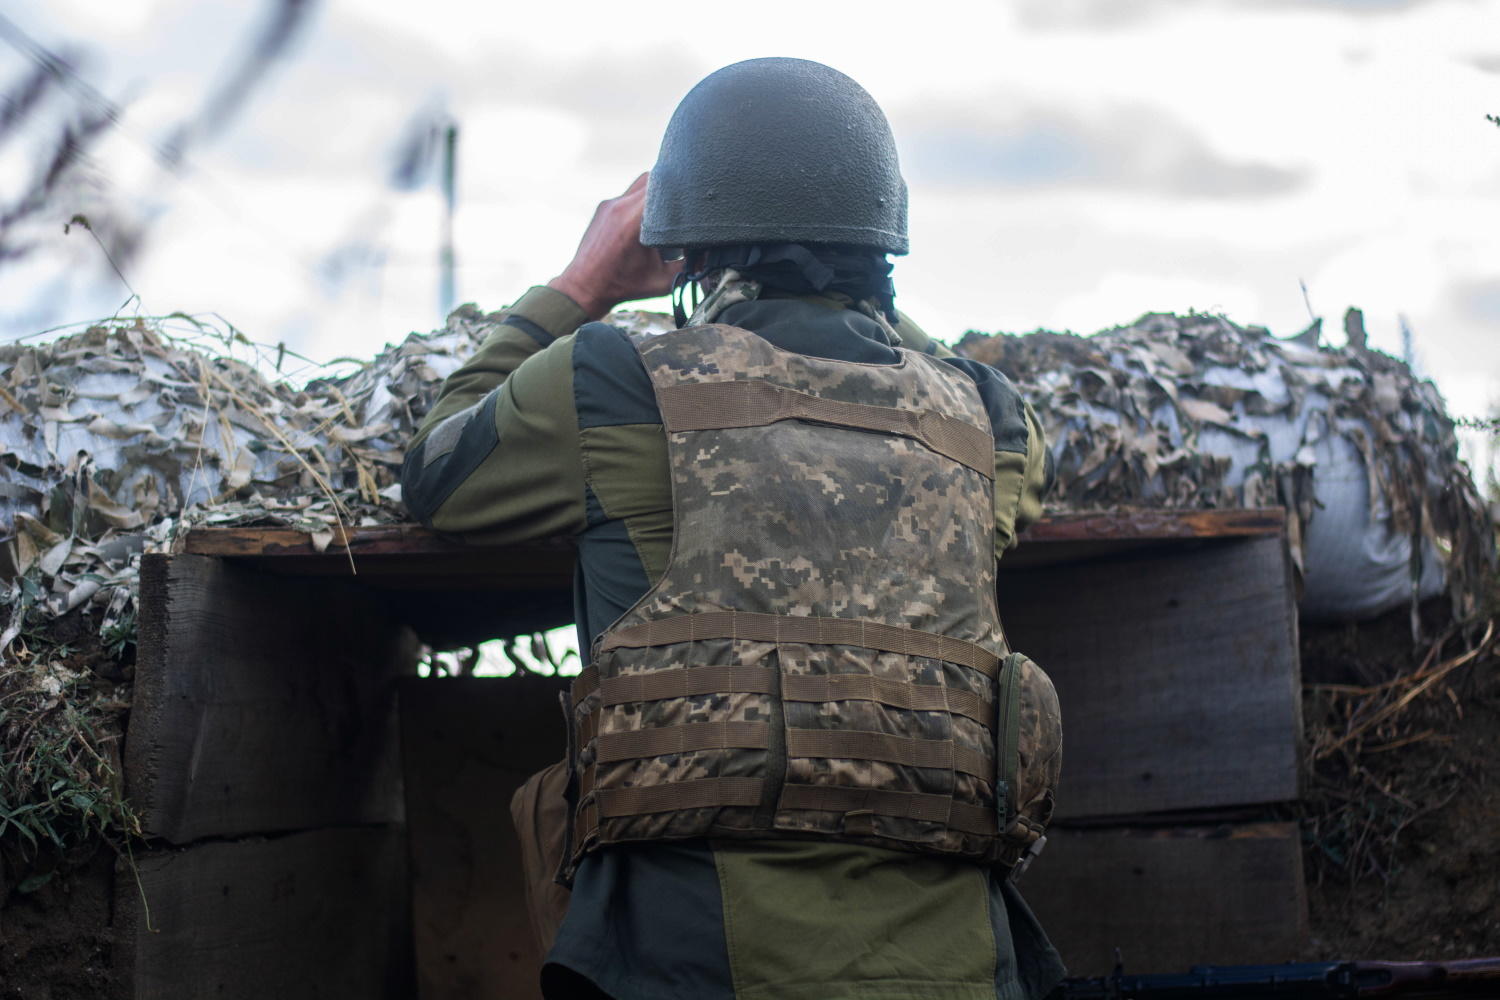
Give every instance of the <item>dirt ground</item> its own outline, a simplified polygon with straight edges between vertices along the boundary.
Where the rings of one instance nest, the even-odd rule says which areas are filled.
[[[1500,688],[1500,660],[1492,652],[1454,669],[1354,744],[1310,763],[1302,812],[1311,927],[1309,957],[1401,960],[1500,955]],[[1331,722],[1334,733],[1349,731],[1333,697],[1315,685],[1390,686],[1391,694],[1412,688],[1399,680],[1420,664],[1421,650],[1413,651],[1407,616],[1399,613],[1357,629],[1303,629],[1304,682],[1310,685],[1304,705],[1309,733]],[[1431,664],[1462,652],[1462,642],[1454,641]]]
[[[33,829],[34,846],[12,825],[0,842],[0,1000],[104,1000],[115,995],[111,964],[111,924],[116,851],[85,824],[80,830],[76,817],[52,817],[67,849],[59,849]],[[101,643],[99,617],[78,612],[52,621],[44,640],[70,651],[50,650],[48,656],[70,671],[92,671],[92,686],[78,691],[71,704],[89,721],[97,737],[122,725],[129,697],[128,679],[133,673],[133,651],[119,658],[106,653]],[[29,715],[34,704],[24,684],[0,692],[6,696],[0,716],[28,723],[19,733],[13,726],[0,734],[7,767],[15,755],[34,754],[43,734],[58,723],[58,712],[45,717]],[[6,798],[28,800],[29,789],[11,784],[0,790],[0,808],[7,806]],[[78,771],[64,776],[72,787],[85,792]],[[8,681],[36,674],[7,669]],[[56,770],[43,772],[42,784],[59,778]],[[116,744],[98,741],[108,754]],[[46,647],[28,635],[34,648]],[[92,770],[86,777],[105,780]]]
[[[1445,958],[1500,955],[1500,789],[1496,763],[1500,753],[1500,698],[1483,703],[1470,702],[1464,719],[1451,730],[1456,740],[1436,752],[1435,746],[1414,750],[1403,765],[1420,774],[1434,774],[1439,795],[1456,792],[1447,804],[1411,822],[1396,843],[1388,879],[1370,878],[1351,889],[1347,882],[1329,878],[1320,886],[1309,887],[1313,936],[1330,956],[1394,959]]]
[[[104,1000],[115,995],[116,984],[111,972],[111,903],[115,858],[112,848],[98,842],[66,858],[53,857],[26,862],[8,850],[0,853],[0,1000]]]

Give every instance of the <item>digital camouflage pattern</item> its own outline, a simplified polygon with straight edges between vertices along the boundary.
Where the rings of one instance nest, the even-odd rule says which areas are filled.
[[[1019,719],[1000,720],[996,673],[927,656],[849,645],[718,637],[638,647],[611,646],[611,638],[653,621],[725,611],[853,620],[919,630],[975,644],[1001,660],[1007,652],[995,602],[994,521],[991,478],[908,437],[785,418],[762,426],[676,431],[668,433],[676,521],[672,562],[659,582],[595,644],[592,675],[575,686],[575,742],[580,794],[575,842],[583,851],[611,842],[705,836],[822,835],[887,846],[997,860],[1003,856],[995,833],[1013,817],[996,786],[1019,770],[1021,802],[1050,800],[1060,749],[1056,696],[1034,664],[1013,672]],[[675,385],[760,380],[825,399],[941,414],[989,434],[989,419],[972,384],[962,373],[921,354],[903,350],[900,365],[862,365],[783,352],[748,331],[715,324],[635,340],[660,401]],[[910,815],[887,803],[855,810],[790,807],[786,800],[800,790],[831,788],[928,795],[991,821],[988,832]],[[643,808],[599,818],[600,794],[738,777],[738,799],[685,808]],[[733,690],[609,704],[621,678],[733,665],[744,668]],[[895,762],[889,753],[822,757],[805,749],[829,733],[897,737],[918,759]],[[888,681],[877,693],[825,701],[805,700],[795,679],[832,675]],[[635,755],[629,741],[686,725],[720,745]],[[947,700],[950,709],[905,708],[896,689]],[[997,729],[1018,723],[1018,739],[997,743]],[[997,759],[1007,744],[1016,759]],[[943,767],[924,754],[951,760]]]

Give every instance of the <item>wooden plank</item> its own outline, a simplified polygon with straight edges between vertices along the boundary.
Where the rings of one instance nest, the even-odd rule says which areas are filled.
[[[1042,518],[1020,535],[1020,546],[1006,553],[999,567],[1001,576],[1020,570],[1063,564],[1079,564],[1143,549],[1191,545],[1218,539],[1280,535],[1285,529],[1285,514],[1282,508],[1187,511],[1129,510],[1103,513],[1063,515]]]
[[[1056,829],[1049,834],[1048,846],[1022,880],[1021,890],[1074,976],[1099,976],[1111,972],[1118,947],[1128,973],[1185,972],[1191,965],[1275,963],[1296,959],[1303,952],[1307,931],[1307,913],[1298,830],[1294,823],[1263,823],[1207,828],[1079,831]]]
[[[203,526],[190,529],[177,539],[177,552],[230,557],[243,556],[313,556],[321,554],[309,534],[292,528],[245,526]],[[389,524],[368,526],[336,526],[331,529],[333,537],[326,550],[336,553],[349,551],[357,555],[401,554],[418,552],[439,553],[460,553],[474,549],[472,545],[415,524]]]
[[[1107,512],[1055,515],[1041,518],[1019,536],[1022,543],[1048,543],[1089,539],[1154,540],[1230,538],[1280,534],[1285,524],[1285,512],[1282,507],[1197,510],[1123,510]]]
[[[140,883],[128,863],[120,863],[116,884],[115,961],[128,996],[140,1000],[183,998],[246,1000],[359,997],[405,1000],[413,995],[406,841],[399,825],[314,831],[271,839],[211,843],[135,854]]]
[[[1032,656],[1053,678],[1063,710],[1064,758],[1058,817],[1115,816],[1282,801],[1297,798],[1301,722],[1295,612],[1289,564],[1281,537],[1262,536],[1185,548],[1156,549],[1089,564],[1087,570],[1063,566],[1013,573],[1000,580],[1000,608],[1012,646]]]
[[[415,524],[333,527],[331,540],[321,552],[310,534],[291,528],[206,526],[194,528],[184,533],[177,542],[177,552],[228,557],[275,557],[297,559],[336,557],[348,571],[352,553],[356,571],[361,557],[432,555],[455,557],[459,559],[479,553],[492,554],[499,551],[543,557],[560,554],[569,556],[575,548],[571,538],[557,537],[514,545],[497,546],[462,540]]]
[[[132,714],[125,747],[127,789],[148,835],[181,844],[200,838],[401,820],[402,811],[395,678],[415,670],[416,638],[357,588],[347,584],[271,577],[202,556],[146,556],[142,564],[139,649]]]
[[[350,574],[351,554],[356,575],[365,556],[375,568],[382,556],[437,556],[441,564],[481,573],[487,565],[492,573],[526,572],[528,567],[556,564],[560,555],[565,563],[573,553],[572,539],[554,538],[519,545],[495,546],[462,541],[413,524],[335,527],[331,543],[320,553],[309,535],[291,528],[206,526],[189,530],[179,538],[177,552],[238,558],[271,558],[303,562],[321,572]],[[1029,544],[1110,540],[1176,540],[1277,534],[1283,529],[1285,516],[1282,508],[1204,510],[1143,510],[1051,515],[1041,519],[1022,533],[1021,542]],[[499,567],[494,557],[498,551],[508,555]]]
[[[420,1000],[539,999],[538,976],[542,960],[525,907],[519,845],[508,811],[511,794],[529,775],[564,756],[563,718],[557,699],[568,678],[525,677],[482,679],[425,679],[404,681],[401,688],[402,742],[406,767],[407,811],[414,873],[413,910]]]

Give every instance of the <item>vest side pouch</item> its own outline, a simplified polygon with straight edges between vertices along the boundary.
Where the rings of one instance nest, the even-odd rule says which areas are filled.
[[[571,771],[568,760],[562,760],[531,776],[513,795],[510,808],[520,845],[526,905],[540,953],[547,954],[566,913],[571,893],[558,880],[559,873],[567,861],[571,844],[569,837],[571,810],[566,794]]]
[[[1012,878],[1017,878],[1045,844],[1045,830],[1053,814],[1061,766],[1062,732],[1059,701],[1050,678],[1034,661],[1020,653],[1010,653],[1000,671],[997,726],[998,776],[1005,795],[997,795],[997,809],[1003,800],[1005,813],[1001,816],[1002,862],[1012,868]]]
[[[1019,740],[1021,691],[1017,678],[1019,662],[1024,658],[1023,654],[1012,652],[1004,660],[997,677],[998,690],[995,733],[997,765],[996,802],[1001,832],[1007,830],[1018,813]]]

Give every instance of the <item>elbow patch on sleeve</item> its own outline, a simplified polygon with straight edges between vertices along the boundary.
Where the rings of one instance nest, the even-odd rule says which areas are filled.
[[[488,394],[480,403],[450,416],[431,430],[418,446],[407,454],[402,471],[402,497],[409,511],[421,522],[430,526],[434,514],[453,493],[484,461],[500,443],[494,415],[500,391],[496,390]]]

